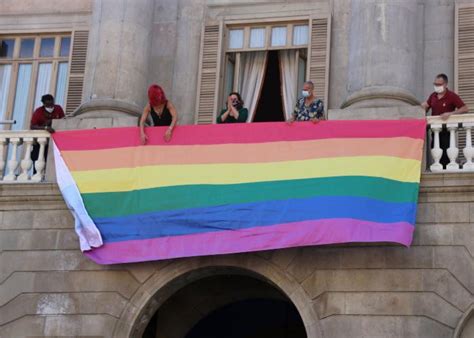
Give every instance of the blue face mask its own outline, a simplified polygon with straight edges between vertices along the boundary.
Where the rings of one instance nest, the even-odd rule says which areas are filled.
[[[302,92],[302,96],[305,98],[309,97],[310,95],[309,91],[303,90]]]

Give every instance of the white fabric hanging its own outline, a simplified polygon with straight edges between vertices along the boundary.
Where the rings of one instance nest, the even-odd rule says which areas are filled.
[[[34,104],[34,108],[38,107],[42,105],[41,97],[46,94],[51,94],[49,91],[51,79],[51,75],[52,65],[51,63],[40,63],[38,71],[38,75],[36,87],[35,99]]]
[[[272,28],[271,37],[271,46],[275,47],[280,46],[285,46],[287,41],[286,42],[287,34],[287,27],[274,27]]]
[[[296,50],[280,50],[279,53],[282,85],[283,103],[287,120],[291,115],[293,110],[296,103],[296,99],[298,75],[298,59]]]
[[[261,48],[265,47],[265,39],[266,29],[264,28],[252,28],[250,31],[250,48]]]
[[[2,120],[6,118],[5,114],[6,112],[7,101],[9,89],[10,80],[11,76],[11,66],[12,65],[9,64],[5,65],[0,65],[0,120]]]
[[[59,65],[57,79],[56,89],[55,100],[56,104],[60,105],[64,107],[65,103],[65,98],[67,82],[68,64],[67,62],[60,62]]]
[[[248,121],[252,121],[253,116],[255,112],[260,94],[263,83],[266,65],[267,52],[249,52],[247,53],[241,53],[240,80],[239,87],[239,91],[245,103],[244,106],[248,108],[249,114]]]
[[[19,67],[16,88],[13,112],[13,118],[17,123],[12,125],[12,130],[21,130],[29,128],[29,121],[25,121],[25,118],[27,111],[28,94],[30,86],[32,69],[32,64],[20,64]]]

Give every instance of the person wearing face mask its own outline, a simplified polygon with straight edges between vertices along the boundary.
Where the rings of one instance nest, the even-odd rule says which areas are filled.
[[[30,125],[30,129],[35,130],[45,130],[51,133],[54,133],[54,129],[52,127],[52,120],[57,119],[62,119],[65,115],[63,110],[61,106],[55,104],[54,98],[51,94],[47,94],[42,96],[41,101],[43,105],[35,110],[32,116]],[[36,142],[33,146],[31,153],[31,159],[34,163],[38,160],[39,156],[40,145]],[[45,160],[48,153],[48,145],[46,145],[44,152]],[[33,167],[33,173],[36,174],[36,169]]]
[[[460,114],[468,112],[468,108],[457,94],[453,92],[448,89],[448,79],[447,75],[443,74],[438,74],[435,79],[434,84],[434,91],[425,102],[420,105],[425,109],[426,113],[431,108],[431,116],[440,116],[444,120],[448,119],[448,117],[454,114]]]
[[[312,81],[308,81],[304,83],[302,91],[302,97],[298,99],[295,108],[291,117],[287,122],[291,123],[295,121],[312,121],[314,124],[324,119],[324,105],[322,101],[315,96],[314,91],[314,85]]]
[[[431,116],[439,116],[443,120],[447,120],[450,115],[468,113],[468,107],[457,94],[448,89],[448,77],[444,74],[438,74],[435,78],[433,85],[434,85],[434,91],[425,102],[424,101],[421,105],[426,112],[431,109]],[[443,150],[443,154],[440,163],[445,167],[450,161],[447,155],[446,149],[449,148],[450,136],[444,125],[442,130],[439,135],[440,139],[440,146]]]
[[[56,105],[54,101],[54,97],[50,94],[42,95],[41,101],[43,105],[35,110],[32,116],[30,125],[30,129],[35,130],[46,130],[52,133],[55,131],[52,127],[52,119],[62,119],[65,115],[63,110],[60,105]]]
[[[242,99],[240,94],[236,92],[231,92],[227,99],[226,108],[223,109],[217,118],[217,123],[246,123],[248,116],[248,109],[243,106],[244,102]]]

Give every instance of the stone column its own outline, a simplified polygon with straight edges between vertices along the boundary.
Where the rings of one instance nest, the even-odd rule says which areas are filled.
[[[94,3],[87,64],[84,84],[85,102],[79,110],[78,114],[88,113],[98,117],[111,117],[115,113],[120,112],[134,115],[140,113],[146,100],[146,94],[148,83],[148,76],[149,58],[152,41],[152,35],[154,4],[154,0],[96,0]]]
[[[409,105],[419,104],[416,98],[417,88],[422,82],[422,70],[417,52],[418,46],[422,45],[423,11],[417,0],[353,0],[351,4],[351,16],[349,46],[348,91],[349,95],[342,106],[343,108],[378,107]]]

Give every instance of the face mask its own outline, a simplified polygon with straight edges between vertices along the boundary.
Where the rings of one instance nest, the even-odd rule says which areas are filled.
[[[305,98],[309,97],[310,95],[309,91],[307,91],[303,90],[302,92],[302,96]]]
[[[443,93],[444,89],[444,86],[434,86],[434,91],[439,94]]]
[[[45,107],[45,109],[48,113],[52,113],[54,111],[54,107]]]

